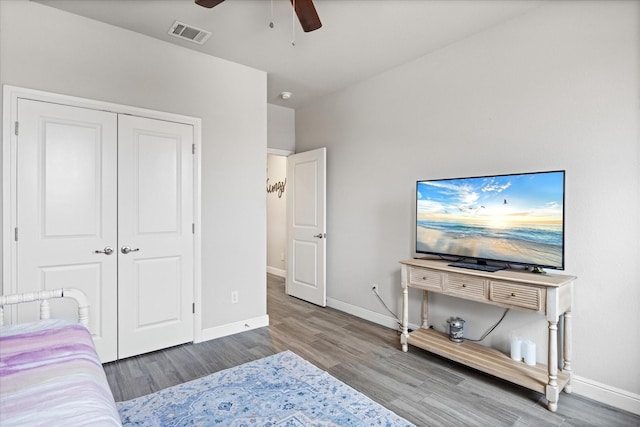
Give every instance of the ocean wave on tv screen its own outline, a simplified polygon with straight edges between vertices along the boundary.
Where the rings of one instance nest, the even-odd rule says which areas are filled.
[[[563,237],[562,229],[560,225],[550,225],[546,224],[538,227],[532,226],[520,226],[500,228],[494,228],[459,222],[431,221],[420,220],[416,223],[419,227],[436,230],[456,235],[458,237],[486,237],[490,238],[519,240],[548,245],[562,245]]]

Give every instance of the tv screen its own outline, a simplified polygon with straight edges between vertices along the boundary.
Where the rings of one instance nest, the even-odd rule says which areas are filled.
[[[416,252],[454,258],[458,261],[469,259],[483,264],[487,261],[564,270],[564,170],[532,173],[418,181],[416,191]]]

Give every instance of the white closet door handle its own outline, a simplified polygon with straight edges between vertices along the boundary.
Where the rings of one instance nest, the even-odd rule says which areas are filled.
[[[112,247],[108,246],[101,250],[96,250],[92,253],[100,254],[101,253],[107,255],[111,255],[114,251],[114,249]]]

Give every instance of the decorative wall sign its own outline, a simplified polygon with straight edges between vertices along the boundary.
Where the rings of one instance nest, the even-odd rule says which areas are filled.
[[[285,192],[287,179],[285,177],[284,181],[279,181],[274,184],[269,184],[269,178],[267,178],[267,193],[277,193],[279,199],[280,198],[281,198],[284,192]]]

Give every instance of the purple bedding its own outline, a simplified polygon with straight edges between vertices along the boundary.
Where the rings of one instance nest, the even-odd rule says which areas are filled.
[[[0,426],[120,426],[121,422],[104,371],[94,347],[90,332],[82,325],[59,320],[47,320],[23,325],[3,326],[0,330]]]

